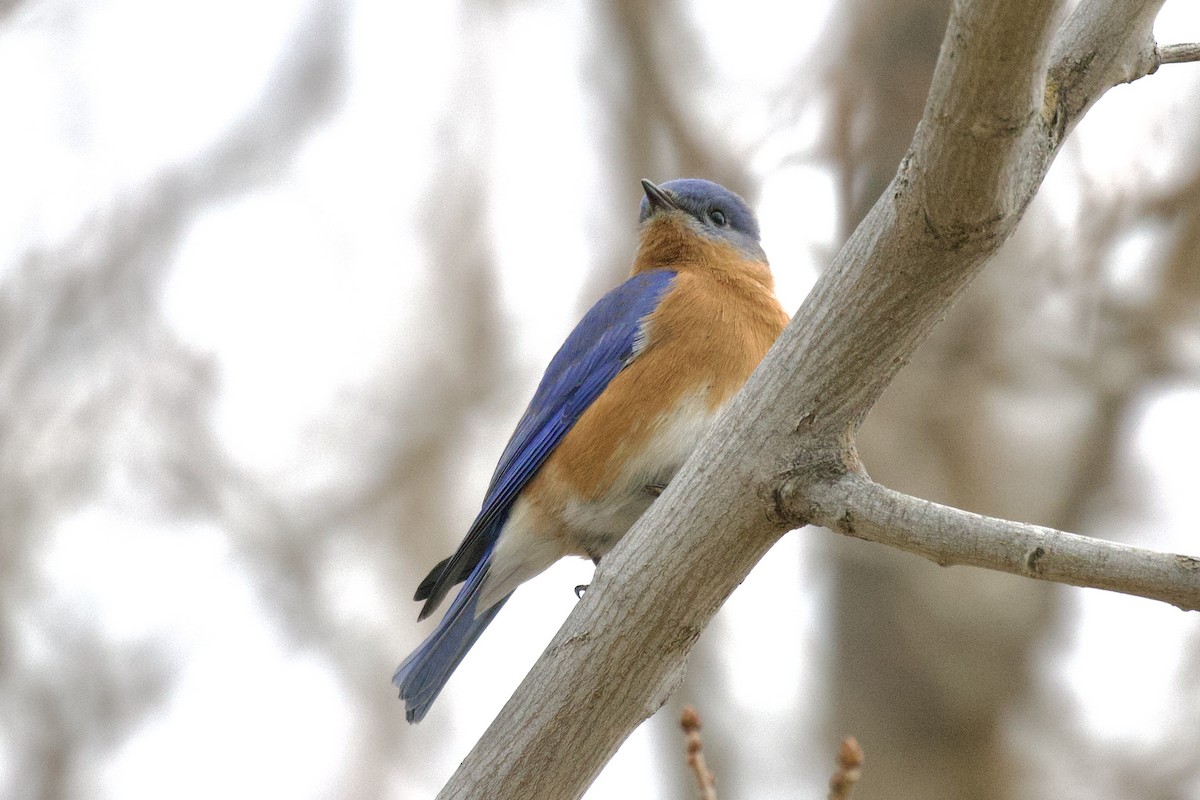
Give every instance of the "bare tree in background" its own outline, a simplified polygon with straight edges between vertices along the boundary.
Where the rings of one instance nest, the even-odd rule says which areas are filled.
[[[315,489],[296,492],[235,465],[214,432],[215,369],[178,339],[161,307],[162,287],[191,223],[213,207],[279,183],[305,144],[338,112],[346,91],[351,9],[320,0],[307,6],[259,98],[218,142],[113,197],[74,233],[31,248],[4,271],[0,309],[0,727],[13,767],[0,774],[0,795],[16,798],[93,797],[95,775],[172,693],[182,666],[168,641],[111,642],[94,621],[58,608],[39,565],[55,528],[101,499],[113,474],[139,488],[133,512],[170,526],[191,520],[220,527],[291,647],[318,654],[335,672],[354,719],[333,796],[385,797],[430,753],[402,736],[405,724],[386,681],[397,660],[395,630],[413,618],[408,591],[460,536],[448,509],[477,500],[460,496],[454,479],[472,450],[471,425],[506,428],[519,397],[486,225],[488,106],[483,87],[492,30],[520,8],[492,2],[463,15],[462,60],[439,124],[444,145],[433,182],[400,190],[423,194],[422,245],[435,269],[425,276],[419,321],[427,358],[395,360],[362,395],[348,396],[312,440],[328,462],[347,466]],[[1200,178],[1190,173],[1166,195],[1096,203],[1086,247],[1066,247],[1020,231],[884,396],[862,432],[861,447],[873,476],[895,488],[970,509],[1078,530],[1127,496],[1112,490],[1113,459],[1126,444],[1130,416],[1156,383],[1197,372],[1176,341],[1195,332],[1200,302]],[[1021,793],[1004,733],[1005,713],[1021,707],[1048,744],[1091,755],[1095,770],[1076,777],[1120,796],[1177,796],[1198,771],[1187,737],[1199,714],[1194,707],[1156,757],[1163,770],[1150,778],[1135,756],[1067,737],[1050,711],[1030,700],[1029,679],[1043,632],[1058,624],[1054,589],[1007,576],[949,573],[876,546],[838,539],[829,545],[837,572],[838,637],[829,725],[859,735],[871,754],[857,797],[947,794],[996,799]],[[633,247],[632,209],[639,177],[709,176],[753,199],[757,190],[747,154],[729,151],[727,131],[691,99],[716,74],[689,6],[611,0],[585,10],[595,24],[583,76],[605,123],[596,146],[607,166],[592,226],[598,245],[581,308],[626,274]],[[833,109],[824,151],[838,172],[845,235],[893,177],[919,117],[949,5],[945,0],[858,0],[840,8],[832,24],[840,53],[828,71]],[[700,703],[707,722],[706,749],[726,797],[744,796],[753,783],[739,711],[720,679],[721,630],[715,625],[694,652],[679,700]],[[1103,265],[1124,231],[1152,229],[1164,259],[1146,267],[1155,289],[1133,304],[1104,288]],[[335,567],[349,559],[380,598],[379,621],[337,615]],[[690,791],[672,714],[663,717],[658,760],[681,798]],[[1014,418],[1051,418],[1036,452],[1013,453]],[[1071,309],[1096,304],[1096,315],[1053,316],[1030,301],[1051,292],[1066,297]],[[0,3],[0,25],[24,13],[24,3]],[[797,780],[795,764],[779,764],[779,783]],[[803,746],[813,731],[784,734]],[[32,630],[46,652],[28,646]]]
[[[270,519],[253,481],[235,471],[211,438],[208,416],[213,384],[207,364],[179,345],[157,302],[167,266],[193,219],[207,207],[274,180],[312,129],[336,106],[340,91],[341,13],[337,6],[316,4],[294,30],[289,56],[272,75],[270,95],[238,120],[220,143],[117,197],[63,241],[31,248],[9,274],[0,305],[0,384],[5,412],[0,418],[0,596],[6,609],[25,608],[27,616],[0,614],[0,691],[6,699],[0,728],[15,757],[1,793],[10,798],[93,797],[88,778],[163,697],[176,669],[168,641],[147,640],[126,648],[107,640],[94,621],[59,608],[38,566],[52,526],[85,508],[115,476],[141,486],[136,506],[170,518]],[[49,643],[53,658],[29,657],[29,637]]]
[[[1121,458],[1131,447],[1139,411],[1160,392],[1196,377],[1200,369],[1193,352],[1180,344],[1200,334],[1200,166],[1187,163],[1165,190],[1107,198],[1091,197],[1084,211],[1088,220],[1077,251],[1062,255],[1060,263],[1077,273],[1067,284],[1070,291],[1091,296],[1092,316],[1072,323],[1088,329],[1074,337],[1087,345],[1061,354],[1055,361],[1059,382],[1087,412],[1062,444],[1071,456],[1060,486],[1049,479],[1061,466],[1042,471],[1051,495],[1067,499],[1060,512],[1081,527],[1111,518],[1152,519],[1155,502]],[[1195,667],[1200,638],[1192,637],[1173,693],[1181,699],[1176,718],[1163,726],[1158,741],[1135,754],[1116,742],[1087,741],[1066,724],[1072,717],[1051,697],[1032,698],[1037,713],[1023,712],[1027,740],[1019,744],[1022,751],[1041,753],[1046,759],[1017,788],[1054,793],[1056,786],[1086,785],[1096,797],[1188,797],[1200,775],[1200,758],[1191,740],[1200,722],[1200,674]],[[1135,265],[1143,292],[1123,293],[1107,275],[1113,268],[1131,268],[1113,257],[1125,237],[1151,235],[1154,241],[1145,263]],[[1200,118],[1189,119],[1179,134],[1200,143]],[[1067,771],[1061,765],[1075,764],[1074,753],[1085,753],[1082,763]]]
[[[1086,213],[1092,221],[1074,247],[1045,238],[1027,226],[1007,246],[883,396],[864,426],[859,444],[875,478],[900,490],[989,515],[1032,520],[1066,530],[1087,530],[1099,514],[1115,514],[1128,499],[1113,485],[1115,461],[1128,446],[1133,416],[1156,382],[1197,371],[1195,363],[1181,363],[1170,343],[1194,324],[1198,299],[1193,268],[1179,272],[1172,264],[1181,248],[1166,243],[1187,233],[1187,225],[1159,227],[1168,261],[1163,267],[1146,265],[1146,280],[1157,288],[1148,303],[1131,308],[1116,295],[1104,272],[1116,245],[1145,224],[1137,199],[1091,197]],[[1024,584],[1006,575],[948,573],[889,550],[835,538],[830,544],[838,564],[838,630],[832,732],[853,731],[866,742],[889,742],[885,753],[872,748],[871,781],[860,789],[861,796],[926,797],[952,785],[958,797],[1014,797],[1024,788],[1009,743],[1014,708],[1031,708],[1032,674],[1045,637],[1060,630],[1055,589]],[[838,25],[853,32],[834,79],[840,93],[830,141],[841,172],[847,232],[856,225],[892,172],[924,101],[910,90],[930,75],[938,43],[914,32],[940,30],[948,4],[912,2],[859,3]],[[1196,204],[1168,202],[1172,215],[1195,213]],[[884,52],[885,56],[855,59],[852,54]]]

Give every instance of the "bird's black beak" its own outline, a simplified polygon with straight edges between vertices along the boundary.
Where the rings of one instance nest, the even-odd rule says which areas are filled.
[[[679,205],[670,195],[667,191],[661,189],[649,180],[642,179],[641,182],[652,211],[657,209],[666,210],[680,209]]]

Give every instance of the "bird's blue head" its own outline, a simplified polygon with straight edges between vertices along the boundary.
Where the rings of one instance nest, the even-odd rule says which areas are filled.
[[[656,185],[647,180],[641,180],[646,195],[641,202],[639,220],[643,224],[660,214],[675,211],[683,211],[690,228],[706,237],[726,242],[734,246],[744,255],[754,260],[765,262],[766,258],[759,242],[759,225],[753,213],[741,197],[716,183],[701,179],[678,179]]]

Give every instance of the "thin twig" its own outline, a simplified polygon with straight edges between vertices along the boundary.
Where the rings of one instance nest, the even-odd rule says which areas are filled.
[[[842,740],[837,757],[838,770],[830,778],[828,800],[848,800],[854,785],[861,777],[861,769],[864,759],[864,752],[854,736],[849,736]]]
[[[1200,62],[1200,43],[1182,43],[1162,46],[1157,48],[1159,64],[1179,63]]]
[[[686,735],[688,764],[695,774],[699,790],[699,800],[717,800],[717,795],[715,787],[715,777],[712,772],[707,769],[703,756],[702,749],[703,745],[700,734],[701,724],[698,714],[694,708],[689,705],[684,707],[681,716],[681,725]]]

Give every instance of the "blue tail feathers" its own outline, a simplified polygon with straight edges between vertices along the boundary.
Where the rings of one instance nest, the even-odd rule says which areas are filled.
[[[399,697],[405,701],[407,722],[418,723],[424,717],[458,665],[471,647],[507,601],[507,596],[491,607],[476,615],[478,599],[489,559],[484,558],[475,568],[435,629],[425,640],[398,668],[391,681],[399,688]]]

